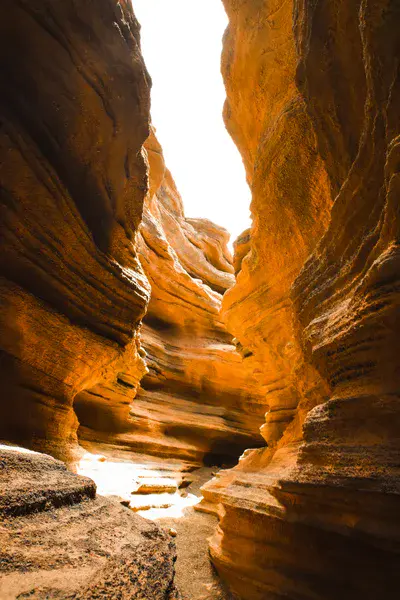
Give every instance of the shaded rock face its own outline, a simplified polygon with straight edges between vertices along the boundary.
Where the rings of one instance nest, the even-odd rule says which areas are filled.
[[[206,220],[185,218],[181,200],[154,134],[144,143],[149,134],[149,80],[139,48],[139,28],[129,3],[87,0],[79,4],[71,0],[58,3],[6,0],[1,28],[2,37],[0,59],[2,87],[0,145],[0,437],[72,462],[78,449],[77,427],[81,441],[97,442],[200,462],[206,456],[237,457],[245,448],[265,444],[258,432],[265,413],[263,396],[246,361],[240,357],[219,315],[222,295],[234,282],[232,260],[227,248],[228,233]],[[140,346],[139,331],[152,289],[153,296],[143,331],[144,352]],[[131,406],[143,374],[147,373],[136,402]]]
[[[141,149],[149,131],[149,79],[140,53],[138,26],[128,3],[108,0],[75,2],[25,1],[5,0],[2,6],[0,64],[2,96],[0,103],[1,124],[0,138],[0,435],[67,459],[68,449],[76,440],[77,421],[72,406],[74,397],[82,390],[113,382],[122,370],[129,372],[129,381],[137,383],[146,369],[138,352],[138,327],[148,302],[150,289],[137,258],[135,237],[142,215],[143,203],[147,190],[147,165]]]
[[[225,110],[226,123],[243,156],[252,190],[253,227],[238,241],[235,265],[237,284],[224,296],[223,315],[229,329],[253,355],[252,359],[269,408],[262,432],[269,448],[246,453],[237,468],[222,474],[204,487],[205,500],[219,504],[220,524],[210,545],[213,561],[235,591],[244,599],[377,599],[396,595],[399,584],[400,525],[399,520],[399,406],[398,229],[399,50],[400,15],[398,2],[282,1],[236,2],[224,1],[231,22],[224,40],[223,70],[228,98]]]
[[[185,459],[196,463],[206,460],[231,460],[238,457],[245,448],[264,445],[259,429],[264,420],[265,403],[251,370],[240,356],[219,315],[222,295],[234,283],[232,259],[226,245],[229,237],[225,230],[204,219],[185,218],[182,201],[172,177],[166,166],[160,145],[153,131],[146,144],[150,173],[150,190],[146,200],[138,244],[141,263],[152,288],[151,299],[141,332],[141,341],[146,353],[147,374],[143,378],[134,401],[129,378],[124,371],[119,374],[119,381],[107,390],[98,388],[84,392],[77,397],[75,406],[81,426],[79,432],[80,442],[104,442],[150,454]],[[115,428],[110,406],[115,406],[131,407],[129,418],[121,418]]]
[[[47,598],[78,599],[109,598],[114,599],[135,598],[143,600],[172,600],[178,597],[174,584],[175,547],[169,535],[154,524],[134,514],[117,501],[96,496],[96,486],[92,480],[70,473],[62,463],[48,456],[16,448],[7,448],[3,446],[0,450],[0,513],[1,517],[0,536],[1,550],[0,573],[0,597],[5,600],[24,598],[43,599]]]

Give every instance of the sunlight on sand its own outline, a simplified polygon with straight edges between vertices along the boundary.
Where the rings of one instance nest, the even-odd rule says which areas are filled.
[[[201,496],[197,496],[179,489],[185,476],[179,470],[179,465],[170,464],[161,464],[155,460],[154,464],[148,461],[134,462],[111,460],[103,455],[86,452],[77,465],[77,473],[89,477],[96,482],[98,494],[106,496],[117,496],[125,501],[129,501],[129,507],[139,515],[148,519],[156,520],[166,518],[179,518],[184,516],[185,509],[201,502]],[[141,494],[142,489],[147,491]]]

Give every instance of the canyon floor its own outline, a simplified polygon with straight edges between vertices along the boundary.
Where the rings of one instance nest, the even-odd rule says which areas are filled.
[[[195,508],[202,498],[201,487],[212,478],[214,473],[220,469],[216,466],[195,468],[191,465],[180,460],[154,458],[139,454],[114,451],[110,455],[105,448],[88,446],[89,452],[82,457],[78,467],[78,472],[95,480],[98,487],[98,493],[103,495],[117,497],[133,511],[146,519],[157,522],[161,527],[174,536],[177,549],[176,576],[176,583],[183,600],[234,600],[234,596],[227,591],[210,562],[208,548],[208,539],[215,530],[216,519],[214,515],[199,511]]]
[[[197,511],[194,506],[190,506],[184,510],[183,518],[173,518],[159,519],[159,524],[164,527],[174,528],[177,532],[176,542],[177,548],[176,583],[182,594],[183,600],[234,600],[233,596],[227,591],[215,571],[209,559],[208,546],[208,538],[213,534],[216,524],[216,516]],[[213,476],[214,468],[203,467],[193,473],[194,481],[188,488],[189,493],[201,498],[200,487]]]

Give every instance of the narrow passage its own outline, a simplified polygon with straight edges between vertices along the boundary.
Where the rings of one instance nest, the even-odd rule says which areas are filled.
[[[196,506],[201,500],[201,488],[220,467],[204,467],[195,468],[189,463],[183,461],[153,457],[122,451],[113,450],[112,454],[97,445],[84,455],[78,466],[78,473],[92,478],[97,484],[99,494],[118,497],[128,508],[143,517],[155,521],[174,536],[177,549],[176,582],[182,596],[182,600],[234,600],[219,578],[210,561],[208,550],[208,539],[213,533],[217,524],[217,517],[196,510]]]

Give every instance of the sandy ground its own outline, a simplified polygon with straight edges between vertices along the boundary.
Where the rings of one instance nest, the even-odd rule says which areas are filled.
[[[175,542],[177,547],[176,582],[184,600],[234,600],[233,596],[226,590],[212,566],[208,551],[208,538],[212,536],[217,524],[217,518],[212,515],[196,511],[194,507],[202,497],[200,489],[202,485],[212,478],[218,467],[202,467],[195,470],[186,463],[125,452],[108,454],[103,447],[95,447],[86,454],[79,465],[78,472],[92,478],[98,486],[98,493],[105,496],[113,495],[128,502],[131,509],[144,518],[154,521],[167,530],[171,528],[176,530]],[[155,493],[140,493],[140,488],[144,483],[148,488],[156,484]],[[192,482],[186,489],[180,488],[183,477]]]
[[[196,511],[192,506],[184,509],[184,517],[176,518],[167,518],[155,519],[161,526],[167,528],[174,528],[177,532],[176,543],[177,547],[176,582],[184,600],[234,600],[232,595],[226,590],[213,568],[209,558],[207,540],[212,534],[218,521],[214,516]],[[188,493],[201,497],[200,487],[211,478],[213,473],[218,468],[209,468],[205,467],[193,472],[194,481],[187,489]]]

